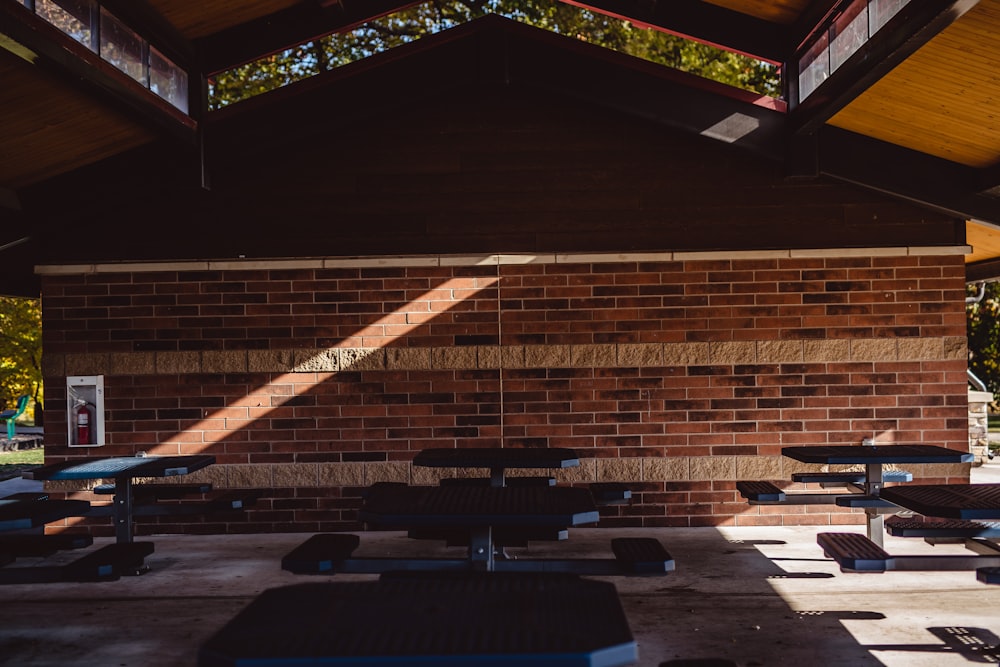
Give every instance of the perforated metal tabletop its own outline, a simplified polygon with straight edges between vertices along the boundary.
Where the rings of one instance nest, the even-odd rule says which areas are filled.
[[[416,664],[470,667],[497,665],[580,667],[611,667],[634,664],[638,658],[636,645],[613,584],[569,575],[489,573],[383,575],[379,581],[304,584],[267,590],[200,648],[199,667],[264,667],[295,664],[372,666]]]

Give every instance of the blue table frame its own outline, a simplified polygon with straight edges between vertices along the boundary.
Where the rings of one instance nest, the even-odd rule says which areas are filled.
[[[43,481],[109,479],[115,479],[115,491],[112,504],[112,513],[117,543],[129,543],[133,541],[134,506],[133,481],[137,478],[158,478],[185,475],[215,463],[215,457],[210,455],[182,456],[111,457],[76,459],[47,465],[22,473],[23,478]]]

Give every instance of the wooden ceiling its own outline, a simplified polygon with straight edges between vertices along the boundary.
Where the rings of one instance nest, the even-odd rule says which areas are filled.
[[[967,259],[969,280],[1000,277],[1000,116],[1000,0],[911,0],[895,19],[802,104],[789,104],[780,125],[746,146],[784,161],[789,178],[832,177],[925,205],[967,220],[967,241],[973,248]],[[171,141],[195,151],[215,119],[195,96],[190,117],[180,114],[27,10],[20,0],[0,0],[0,157],[0,250],[26,236],[15,224],[30,211],[30,199],[81,168],[154,142]],[[103,0],[99,2],[201,81],[212,74],[298,43],[416,3],[399,0]],[[723,46],[794,68],[798,51],[815,27],[845,4],[837,0],[571,0],[574,4]],[[734,96],[720,94],[718,108],[702,87],[676,102],[675,126],[689,125],[692,105],[705,107],[706,116],[730,109]],[[239,116],[239,103],[224,111],[227,119]],[[740,97],[752,116],[753,101]],[[280,103],[280,94],[261,95]]]

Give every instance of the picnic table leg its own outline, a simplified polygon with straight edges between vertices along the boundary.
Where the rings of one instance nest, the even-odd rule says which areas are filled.
[[[864,509],[867,516],[867,535],[869,539],[881,548],[884,547],[884,517],[879,508],[873,507]],[[881,463],[866,463],[865,494],[871,496],[879,496],[883,486],[883,472]]]
[[[494,564],[494,546],[492,536],[492,528],[488,526],[480,528],[474,528],[470,530],[470,538],[468,550],[469,558],[473,570],[482,571],[492,571],[495,569]]]
[[[132,492],[132,478],[127,476],[115,478],[115,492],[113,502],[113,510],[112,514],[115,526],[116,542],[121,543],[131,543],[133,539],[132,529],[133,523]]]

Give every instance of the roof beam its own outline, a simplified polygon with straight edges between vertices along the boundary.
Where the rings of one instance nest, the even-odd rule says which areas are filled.
[[[818,132],[816,144],[816,172],[822,174],[894,196],[903,198],[960,217],[1000,225],[1000,199],[981,195],[976,188],[981,173],[977,169],[877,140],[827,125]]]
[[[667,2],[646,2],[642,0],[561,0],[566,3],[636,23],[678,34],[775,63],[783,63],[789,54],[788,30],[780,25],[698,0],[671,0]]]
[[[196,121],[178,110],[105,61],[85,46],[77,42],[20,4],[0,1],[0,48],[5,48],[37,66],[48,66],[75,85],[81,85],[91,92],[98,92],[111,102],[124,107],[140,122],[155,126],[192,145],[196,142]]]
[[[922,0],[909,3],[841,66],[806,99],[793,107],[789,117],[790,130],[801,135],[816,132],[823,124],[944,29],[977,4],[979,0]]]
[[[420,3],[410,0],[315,0],[315,2],[304,2],[287,9],[197,40],[200,64],[203,74],[208,75],[229,69],[256,59],[334,32],[343,31],[384,15]]]

